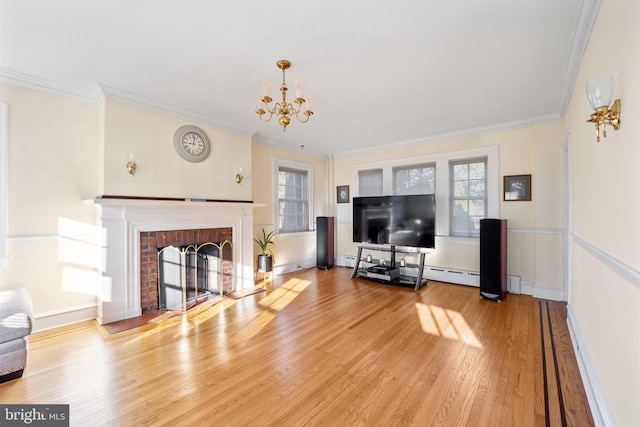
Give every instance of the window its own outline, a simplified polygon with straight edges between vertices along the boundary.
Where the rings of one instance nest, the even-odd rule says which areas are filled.
[[[427,164],[403,166],[393,168],[393,195],[424,194],[435,194],[435,163]]]
[[[499,217],[501,196],[500,190],[499,145],[487,146],[421,155],[414,155],[405,158],[389,159],[357,164],[353,168],[354,196],[393,195],[434,193],[436,200],[436,236],[442,243],[450,239],[457,244],[476,244],[479,236],[479,220],[485,217]]]
[[[487,216],[487,158],[476,158],[478,159],[460,160],[450,162],[450,211],[450,235],[459,236],[479,236],[479,221]]]
[[[362,170],[358,171],[359,191],[359,196],[363,197],[366,196],[379,196],[383,195],[383,169],[370,169],[368,170]]]
[[[309,230],[311,206],[310,205],[310,194],[312,170],[310,166],[280,162],[276,162],[277,168],[276,189],[276,214],[275,212],[276,227],[280,233],[296,232]]]

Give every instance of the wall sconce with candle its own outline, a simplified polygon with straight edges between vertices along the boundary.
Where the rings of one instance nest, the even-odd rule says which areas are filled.
[[[597,138],[597,142],[600,142],[600,131],[602,127],[602,136],[606,138],[607,134],[606,126],[609,125],[615,130],[619,130],[620,126],[620,118],[621,108],[620,99],[616,99],[610,107],[613,91],[613,79],[612,75],[607,75],[592,79],[586,83],[586,90],[589,101],[594,110],[587,122],[595,123]]]
[[[133,176],[135,174],[137,167],[136,163],[133,156],[133,152],[132,154],[131,152],[129,156],[130,158],[126,165],[126,169],[129,174]]]
[[[238,168],[235,178],[236,183],[242,185],[243,179],[244,181],[243,168],[241,167],[239,168]]]

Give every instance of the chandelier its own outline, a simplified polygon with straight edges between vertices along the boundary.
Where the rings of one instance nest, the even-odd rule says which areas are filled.
[[[270,95],[270,84],[267,80],[262,82],[263,95],[258,101],[258,107],[256,111],[261,121],[266,122],[270,121],[274,115],[279,116],[278,120],[284,131],[286,131],[286,127],[290,124],[291,118],[295,116],[300,123],[306,123],[313,114],[310,107],[302,96],[302,84],[296,84],[296,97],[293,101],[297,106],[287,102],[286,98],[288,89],[285,80],[285,70],[289,69],[291,65],[290,61],[286,60],[279,60],[276,64],[278,68],[282,70],[282,84],[280,88],[282,96],[282,102],[277,102],[272,108],[270,104],[273,100]],[[300,116],[301,112],[306,117],[302,118]],[[268,113],[268,117],[263,117]]]

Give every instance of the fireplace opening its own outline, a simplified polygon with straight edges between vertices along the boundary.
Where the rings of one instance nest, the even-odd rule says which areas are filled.
[[[140,303],[142,314],[159,311],[161,295],[164,291],[163,300],[200,302],[206,294],[217,296],[226,294],[234,290],[233,251],[233,232],[231,227],[219,228],[140,232]],[[169,285],[161,292],[160,286],[160,274],[168,278]],[[159,260],[161,251],[165,253],[162,268]],[[185,280],[182,280],[181,264],[185,267]],[[180,261],[181,252],[184,252],[184,262]],[[171,302],[170,307],[175,306]]]
[[[210,242],[198,245],[177,246],[169,246],[158,250],[158,309],[163,310],[186,310],[200,303],[216,297],[222,297],[233,289],[231,262],[224,259],[225,249],[231,250],[231,242],[225,241],[220,243],[214,243]]]

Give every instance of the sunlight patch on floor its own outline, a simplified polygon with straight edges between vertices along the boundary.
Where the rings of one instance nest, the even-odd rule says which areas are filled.
[[[173,336],[176,338],[187,335],[191,329],[200,324],[211,319],[220,314],[223,310],[236,304],[237,301],[232,299],[226,299],[210,307],[198,311],[194,311],[190,313],[186,313],[162,320],[161,322],[155,323],[155,327],[137,335],[127,342],[125,345],[130,344],[148,337],[170,329],[174,329],[178,324],[180,327],[179,331]]]
[[[311,281],[296,278],[292,278],[276,289],[261,300],[260,300],[258,304],[273,310],[280,311],[286,307],[290,303],[303,291],[311,284]]]
[[[251,322],[244,326],[239,334],[242,338],[243,343],[248,341],[258,334],[265,327],[276,317],[275,313],[266,310],[259,313]]]
[[[467,345],[478,348],[482,348],[481,344],[464,318],[461,313],[454,310],[446,309],[437,306],[420,303],[416,303],[416,307],[422,330],[426,333],[437,336],[441,336],[448,339],[455,340],[461,340]]]
[[[258,333],[276,317],[276,312],[282,310],[310,285],[312,281],[292,278],[274,290],[259,301],[258,305],[264,308],[260,313],[243,327],[242,333],[246,342]],[[132,338],[127,344],[132,343],[150,336],[169,330],[174,331],[174,339],[188,335],[192,329],[200,324],[210,320],[227,308],[237,303],[235,299],[226,299],[213,306],[200,311],[179,315],[162,321],[152,328]]]

